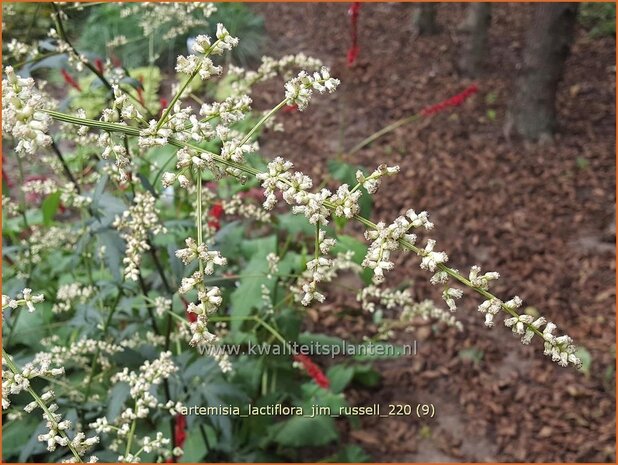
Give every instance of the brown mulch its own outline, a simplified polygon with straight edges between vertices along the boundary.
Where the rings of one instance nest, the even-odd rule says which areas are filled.
[[[589,375],[556,366],[543,355],[538,340],[526,348],[502,326],[487,330],[475,309],[479,302],[473,295],[463,299],[457,314],[465,326],[464,332],[423,330],[411,336],[419,342],[418,356],[379,363],[383,381],[378,389],[351,388],[346,394],[352,404],[434,403],[437,417],[423,421],[412,417],[361,418],[358,430],[341,425],[345,441],[361,445],[376,461],[615,461],[615,246],[615,105],[615,42],[612,38],[592,39],[579,29],[558,98],[561,128],[552,143],[526,144],[504,130],[505,116],[521,54],[530,5],[494,4],[490,36],[491,53],[486,74],[475,81],[481,92],[462,107],[401,128],[355,155],[353,162],[371,169],[381,163],[401,165],[401,175],[387,180],[375,198],[374,218],[388,221],[407,209],[428,210],[437,228],[432,235],[449,255],[451,264],[463,270],[476,263],[503,276],[493,290],[505,299],[516,294],[567,332],[592,355]],[[385,125],[463,90],[471,81],[458,77],[455,67],[459,40],[458,27],[465,15],[464,4],[439,5],[440,34],[415,38],[411,29],[411,4],[363,4],[360,15],[360,58],[351,69],[344,63],[349,42],[348,4],[259,4],[252,7],[265,17],[270,55],[277,57],[301,51],[323,60],[343,82],[334,96],[318,96],[304,113],[282,113],[285,133],[269,133],[261,146],[266,155],[284,155],[316,179],[325,174],[327,160]],[[319,311],[316,325],[320,331],[353,338],[365,324],[345,308],[354,308],[354,296],[336,295]],[[428,275],[419,269],[416,257],[403,255],[386,283],[396,287],[402,279],[413,279],[416,297],[440,299],[439,291],[428,284]],[[264,109],[279,101],[283,93],[280,82],[267,85],[270,92],[255,105]],[[460,356],[462,349],[482,350],[483,357],[477,364]]]

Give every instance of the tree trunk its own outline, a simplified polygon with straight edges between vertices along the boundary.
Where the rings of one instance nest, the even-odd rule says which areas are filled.
[[[438,32],[438,28],[436,22],[436,3],[420,3],[416,6],[416,10],[413,19],[413,25],[416,32],[420,35],[429,35]]]
[[[574,33],[578,4],[574,3],[541,3],[534,5],[535,10],[526,37],[522,68],[516,82],[514,98],[512,102],[508,122],[523,137],[534,140],[553,134],[556,128],[556,95],[559,82],[563,75],[565,62],[569,52]]]
[[[471,3],[468,8],[467,18],[462,29],[463,37],[463,41],[458,64],[460,72],[465,75],[471,77],[475,77],[479,75],[485,65],[488,53],[488,33],[491,17],[491,3]]]

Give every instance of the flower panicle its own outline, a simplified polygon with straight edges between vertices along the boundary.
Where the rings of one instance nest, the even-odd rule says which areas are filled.
[[[421,110],[420,114],[425,117],[430,116],[445,110],[450,107],[456,107],[461,105],[469,98],[478,92],[478,87],[474,84],[472,84],[462,92],[445,100],[441,102],[427,107]]]
[[[324,389],[328,389],[330,386],[330,382],[329,380],[319,366],[312,361],[307,355],[301,354],[295,354],[293,357],[294,360],[300,364],[307,373],[314,381],[317,385]]]

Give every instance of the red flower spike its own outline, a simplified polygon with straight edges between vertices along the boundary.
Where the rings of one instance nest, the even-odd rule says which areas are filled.
[[[2,178],[3,180],[6,184],[9,189],[13,187],[14,184],[13,183],[8,176],[5,171],[4,165],[5,165],[4,159],[4,155],[2,155]]]
[[[215,203],[209,211],[209,217],[211,218],[208,222],[208,226],[213,228],[218,231],[221,227],[220,223],[220,219],[224,212],[223,206],[219,203]]]
[[[104,72],[104,65],[103,61],[99,58],[96,58],[94,64],[95,67],[97,71],[101,74],[105,73]]]
[[[175,416],[174,435],[174,443],[176,447],[182,448],[187,437],[186,430],[186,426],[187,424],[185,415],[178,414]]]
[[[63,77],[65,82],[80,92],[81,92],[81,88],[77,82],[65,69],[61,69],[61,73]]]
[[[136,88],[138,97],[138,101],[143,107],[145,104],[143,93],[143,83],[144,79],[143,76],[139,76],[137,79],[140,85]]]
[[[297,354],[292,358],[296,361],[302,364],[304,369],[315,382],[316,384],[324,389],[328,389],[330,385],[329,380],[319,367],[307,356],[302,354]]]
[[[162,115],[165,108],[167,108],[168,104],[168,100],[164,97],[160,97],[160,102],[159,100],[160,106],[160,114]]]
[[[449,107],[454,107],[459,106],[465,102],[468,98],[478,92],[478,88],[474,83],[462,92],[450,98],[439,103],[425,108],[420,112],[422,116],[430,116],[446,109]]]
[[[286,105],[283,110],[284,113],[293,113],[297,111],[298,111],[298,106],[294,104],[295,105]]]
[[[191,323],[193,323],[198,320],[197,319],[197,315],[195,313],[186,311],[185,312],[187,320]],[[189,303],[184,297],[180,297],[185,307],[185,309],[187,309],[189,305]]]
[[[359,54],[360,50],[358,43],[358,20],[360,12],[361,4],[360,2],[355,2],[351,4],[348,10],[348,15],[350,16],[351,26],[351,45],[348,50],[347,57],[347,65],[352,66],[355,62]]]
[[[118,68],[122,67],[122,63],[120,59],[116,56],[113,54],[111,54],[110,58],[113,67]]]
[[[356,60],[359,54],[360,50],[361,49],[357,46],[352,46],[348,51],[347,56],[347,60],[348,66],[351,66]]]

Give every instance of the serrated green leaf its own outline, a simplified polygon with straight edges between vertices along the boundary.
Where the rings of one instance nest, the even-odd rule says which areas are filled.
[[[54,192],[46,197],[42,203],[41,209],[43,214],[43,224],[46,226],[52,225],[54,217],[57,212],[60,205],[60,200],[61,192]]]

